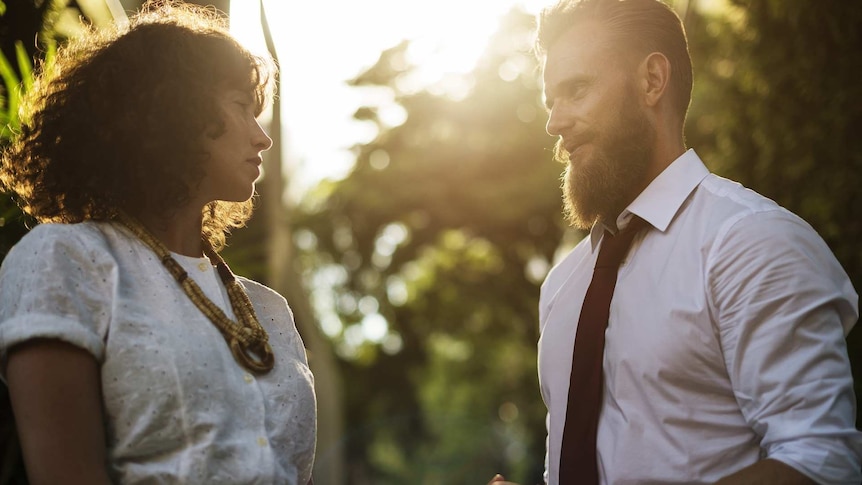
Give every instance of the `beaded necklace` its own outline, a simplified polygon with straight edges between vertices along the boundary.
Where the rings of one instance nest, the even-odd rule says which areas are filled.
[[[204,254],[214,262],[219,276],[227,291],[231,306],[238,320],[237,322],[230,320],[221,309],[209,299],[195,282],[171,255],[167,247],[147,230],[139,221],[124,213],[119,213],[117,219],[145,244],[152,249],[165,267],[178,283],[189,298],[206,317],[219,329],[229,346],[234,357],[240,365],[257,374],[265,374],[274,367],[274,358],[266,330],[260,325],[250,301],[244,290],[222,258],[215,252],[207,239],[202,237]]]

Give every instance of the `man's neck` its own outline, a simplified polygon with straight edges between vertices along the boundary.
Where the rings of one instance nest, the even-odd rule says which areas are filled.
[[[665,137],[659,136],[656,140],[652,162],[645,178],[645,183],[642,189],[644,189],[670,165],[686,151],[686,148],[682,137]]]

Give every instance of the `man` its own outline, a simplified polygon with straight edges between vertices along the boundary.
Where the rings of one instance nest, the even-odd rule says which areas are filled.
[[[539,376],[543,398],[548,408],[548,435],[545,478],[548,484],[746,483],[757,484],[859,484],[862,434],[854,428],[855,398],[844,336],[858,319],[858,298],[847,276],[823,241],[807,223],[768,199],[709,172],[694,151],[684,148],[683,129],[691,91],[691,65],[684,30],[676,13],[658,0],[563,0],[540,15],[538,45],[542,59],[549,134],[559,137],[556,156],[566,164],[564,191],[570,223],[591,232],[549,275],[542,288],[540,307]],[[588,315],[593,312],[599,253],[624,233],[633,234],[631,246],[621,250],[625,258],[613,266],[610,306],[593,340],[589,340]],[[597,373],[594,392],[582,367],[592,352]],[[590,391],[596,394],[595,413],[588,407]],[[640,223],[644,229],[625,232]]]

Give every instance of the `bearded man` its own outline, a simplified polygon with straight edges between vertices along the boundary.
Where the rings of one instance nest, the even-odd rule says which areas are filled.
[[[538,39],[549,118],[547,132],[559,138],[556,157],[565,163],[564,196],[569,221],[590,234],[552,270],[542,287],[540,302],[539,380],[549,416],[545,479],[551,485],[708,483],[795,484],[861,484],[862,434],[855,427],[855,399],[845,337],[858,318],[858,297],[848,277],[825,243],[806,222],[767,198],[710,172],[694,151],[685,147],[683,130],[692,88],[692,67],[680,17],[659,0],[564,0],[540,14]]]

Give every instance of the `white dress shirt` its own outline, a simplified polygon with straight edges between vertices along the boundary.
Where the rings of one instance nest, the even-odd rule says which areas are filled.
[[[767,457],[787,464],[821,484],[861,484],[862,434],[855,429],[855,398],[844,336],[858,319],[858,297],[849,279],[825,243],[807,223],[770,200],[733,182],[711,174],[691,149],[659,175],[620,216],[617,226],[624,227],[633,213],[649,223],[649,228],[637,237],[620,269],[611,307],[604,354],[604,391],[597,441],[600,481],[604,484],[710,483]],[[543,398],[548,408],[547,483],[556,485],[577,323],[605,227],[598,227],[552,270],[542,287],[540,302],[539,376]]]
[[[276,364],[269,373],[255,376],[237,363],[222,335],[185,294],[150,249],[121,225],[90,222],[78,224],[43,224],[34,228],[9,252],[0,270],[0,355],[4,364],[9,347],[34,338],[57,338],[93,354],[100,367],[109,473],[114,484],[277,484],[306,485],[311,476],[315,444],[316,410],[312,376],[307,365],[306,353],[285,299],[267,287],[240,277],[260,322],[268,333]],[[222,288],[208,259],[176,257],[214,303],[226,307]]]

